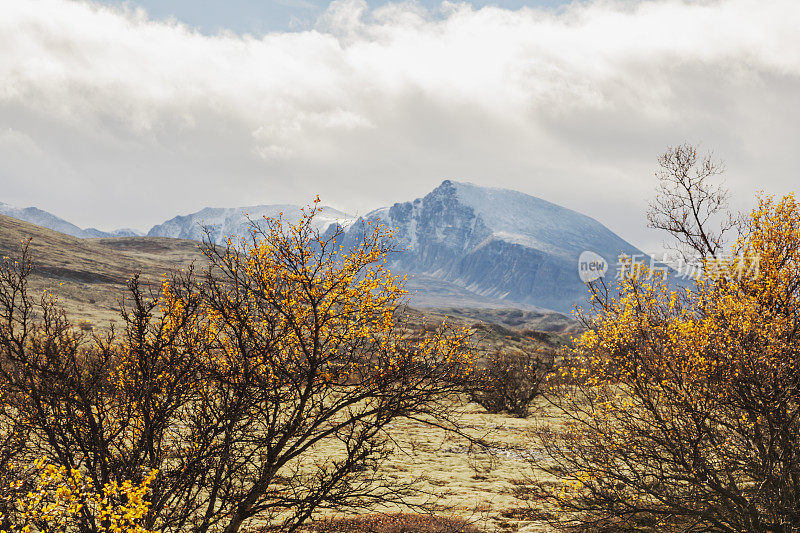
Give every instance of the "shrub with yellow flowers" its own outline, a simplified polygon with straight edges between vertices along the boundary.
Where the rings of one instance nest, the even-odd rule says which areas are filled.
[[[76,469],[68,470],[65,466],[58,467],[41,458],[34,462],[30,489],[14,499],[0,516],[3,533],[48,533],[89,530],[107,533],[152,533],[140,525],[147,513],[149,502],[146,496],[151,482],[155,479],[157,472],[153,471],[147,474],[136,487],[129,481],[109,483],[96,492],[91,481]],[[86,518],[90,516],[98,519],[92,526]],[[17,487],[23,487],[23,480],[16,480]]]
[[[543,429],[537,437],[548,457],[537,466],[563,482],[545,490],[558,511],[552,521],[557,527],[597,531],[631,531],[788,532],[800,530],[800,269],[800,206],[792,194],[779,199],[763,196],[727,260],[717,253],[705,255],[706,274],[689,287],[676,290],[661,277],[650,278],[644,269],[622,280],[618,295],[595,288],[595,311],[584,316],[589,329],[577,342],[573,356],[564,365],[551,397],[565,419],[563,426]]]
[[[206,265],[167,277],[154,299],[135,276],[123,311],[124,331],[95,334],[73,326],[50,300],[34,301],[27,291],[30,258],[24,249],[21,260],[0,265],[0,388],[3,392],[0,427],[13,429],[24,441],[11,455],[18,464],[31,464],[39,457],[48,456],[47,482],[29,495],[5,491],[4,505],[62,521],[66,531],[100,531],[112,524],[124,531],[197,532],[221,531],[233,533],[251,525],[292,531],[322,508],[345,510],[406,501],[415,488],[385,476],[379,465],[394,449],[385,429],[400,416],[455,428],[451,412],[460,400],[460,384],[474,365],[468,332],[444,327],[419,333],[405,323],[403,280],[387,271],[387,254],[392,251],[392,233],[379,226],[368,226],[353,246],[342,245],[344,230],[337,225],[321,235],[313,221],[320,211],[316,201],[296,224],[268,218],[253,226],[249,237],[223,246],[205,243]],[[71,505],[82,505],[77,513],[68,512]]]

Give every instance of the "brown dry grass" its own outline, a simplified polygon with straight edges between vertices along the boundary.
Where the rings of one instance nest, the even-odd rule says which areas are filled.
[[[141,273],[143,282],[153,285],[158,284],[164,275],[174,269],[186,268],[193,262],[204,263],[197,242],[177,239],[141,237],[105,239],[79,239],[5,216],[0,216],[0,256],[15,257],[19,255],[21,241],[31,239],[30,248],[35,264],[32,287],[36,292],[46,288],[58,297],[59,303],[76,323],[84,321],[88,324],[101,327],[119,320],[119,299],[125,295],[127,282],[135,273]]]

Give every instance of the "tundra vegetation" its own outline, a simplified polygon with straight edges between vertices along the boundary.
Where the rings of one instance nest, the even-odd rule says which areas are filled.
[[[480,347],[471,331],[428,322],[419,328],[405,319],[403,281],[386,270],[386,255],[392,251],[391,232],[373,226],[351,251],[340,248],[338,232],[324,237],[313,229],[314,206],[296,226],[269,219],[245,240],[204,248],[208,266],[170,276],[151,294],[136,276],[130,281],[120,327],[101,330],[72,324],[47,292],[36,299],[27,284],[33,268],[28,248],[0,265],[0,530],[43,532],[324,531],[385,533],[517,530],[533,531],[800,532],[800,345],[800,205],[793,196],[762,197],[748,218],[728,213],[726,192],[716,180],[723,167],[688,144],[669,149],[659,160],[659,193],[647,214],[651,225],[674,235],[683,257],[696,256],[704,275],[682,287],[644,268],[631,268],[616,288],[598,280],[589,286],[593,305],[578,315],[586,328],[570,347],[555,350],[541,333],[488,328],[492,348]],[[449,513],[428,513],[461,498]]]

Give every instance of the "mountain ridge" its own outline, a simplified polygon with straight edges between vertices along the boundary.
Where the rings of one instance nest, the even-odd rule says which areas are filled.
[[[180,215],[154,226],[148,231],[147,236],[191,239],[201,241],[209,237],[216,242],[222,243],[226,237],[246,236],[251,223],[257,223],[265,217],[276,218],[281,215],[284,220],[293,223],[298,221],[302,213],[302,207],[294,204],[267,204],[228,208],[206,207],[198,211],[185,215]],[[353,219],[343,212],[326,205],[314,221],[320,231],[324,231],[332,224],[346,224]]]
[[[122,228],[108,232],[92,228],[81,228],[53,214],[35,207],[20,208],[0,202],[0,214],[21,220],[78,238],[101,238],[124,237],[141,236],[142,233],[130,228]]]
[[[0,257],[19,258],[21,242],[28,242],[34,265],[30,286],[34,293],[46,289],[58,298],[58,305],[66,310],[72,320],[87,327],[104,327],[110,324],[120,325],[120,305],[126,294],[127,281],[137,273],[146,291],[152,290],[157,292],[164,275],[194,266],[201,269],[207,262],[197,241],[161,237],[130,237],[81,239],[11,217],[0,215]],[[423,324],[423,314],[435,321],[447,320],[451,323],[467,323],[485,329],[480,323],[498,324],[508,327],[569,334],[580,330],[580,325],[575,321],[556,312],[496,305],[489,301],[479,301],[477,306],[426,306],[424,313],[412,307],[404,307],[403,312],[411,316],[415,323]],[[476,304],[476,300],[469,300],[469,295],[460,295],[467,299],[459,303]],[[449,301],[459,304],[451,297]]]
[[[443,307],[456,302],[473,307],[501,307],[505,305],[532,310],[549,309],[565,313],[586,302],[588,292],[578,273],[578,260],[582,253],[591,252],[601,258],[607,266],[616,263],[619,254],[635,255],[643,253],[596,220],[579,212],[521,192],[497,187],[484,187],[465,182],[445,180],[425,196],[376,209],[357,219],[327,205],[314,217],[315,226],[323,235],[339,227],[346,229],[343,244],[353,246],[367,222],[378,221],[395,228],[395,237],[404,253],[391,255],[391,268],[409,275],[409,287],[416,302],[424,302],[425,307]],[[223,243],[227,237],[246,236],[251,224],[265,217],[281,217],[292,224],[302,217],[301,207],[293,204],[266,204],[242,207],[204,208],[196,212],[177,216],[152,227],[146,234],[150,237],[164,237],[202,241],[210,237],[214,242]],[[81,237],[106,237],[118,235],[82,229],[43,211],[30,208],[22,215],[59,226],[53,229]]]

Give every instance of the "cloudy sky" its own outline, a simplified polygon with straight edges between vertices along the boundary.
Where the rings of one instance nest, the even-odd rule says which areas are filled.
[[[362,0],[150,0],[146,1],[0,0],[0,201],[20,207],[35,205],[82,226],[147,228],[164,220],[205,207],[310,201],[318,193],[325,202],[354,214],[423,195],[446,178],[517,189],[593,216],[636,245],[651,251],[661,239],[644,228],[644,209],[654,189],[655,158],[669,145],[689,141],[715,152],[727,165],[726,177],[738,207],[749,207],[757,190],[780,194],[798,189],[800,155],[800,2],[794,0],[625,0],[547,1],[366,3]]]

